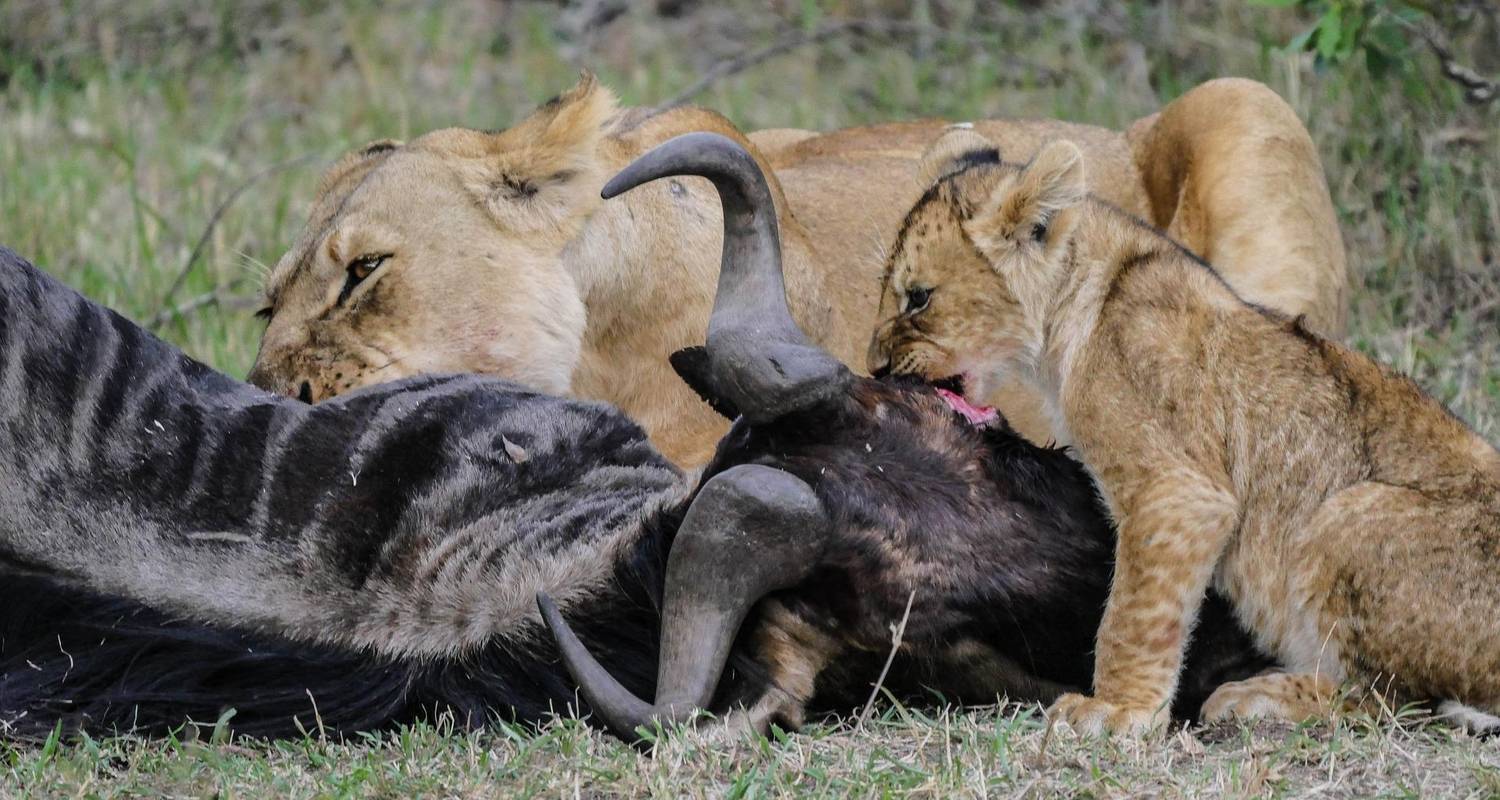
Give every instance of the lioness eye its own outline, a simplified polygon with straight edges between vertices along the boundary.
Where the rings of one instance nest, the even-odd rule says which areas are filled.
[[[346,278],[335,304],[340,306],[348,299],[354,288],[376,271],[392,254],[387,253],[360,256],[349,263],[346,269]]]
[[[907,290],[906,298],[907,302],[906,313],[915,313],[925,309],[930,301],[932,291],[930,288],[918,287],[912,287]]]

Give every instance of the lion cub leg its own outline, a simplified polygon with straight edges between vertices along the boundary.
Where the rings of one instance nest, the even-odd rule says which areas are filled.
[[[1197,473],[1180,470],[1158,480],[1119,505],[1121,518],[1114,580],[1097,640],[1093,698],[1071,693],[1059,699],[1048,713],[1084,733],[1139,733],[1164,725],[1168,720],[1187,637],[1215,567],[1236,524],[1239,507],[1231,495]]]
[[[1340,697],[1340,684],[1325,675],[1314,673],[1271,673],[1221,685],[1205,702],[1201,714],[1203,722],[1212,722],[1232,718],[1248,719],[1271,718],[1294,722],[1327,717],[1336,709],[1349,711],[1353,708]]]

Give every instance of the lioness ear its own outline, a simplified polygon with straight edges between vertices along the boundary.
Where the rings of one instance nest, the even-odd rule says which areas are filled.
[[[721,397],[713,388],[710,376],[708,352],[701,346],[694,346],[677,350],[669,356],[669,362],[682,380],[700,396],[711,408],[722,416],[732,421],[740,416],[738,408],[731,402]]]
[[[579,204],[596,196],[603,172],[598,150],[608,121],[617,111],[613,94],[598,84],[592,74],[584,72],[576,86],[546,103],[510,129],[491,134],[483,134],[476,158],[468,159],[462,174],[467,188],[481,199],[502,225],[515,230],[529,231],[554,226],[568,217]]]
[[[920,158],[918,170],[918,177],[923,187],[930,186],[943,177],[975,163],[999,163],[1000,155],[996,146],[973,129],[971,123],[960,123],[948,127],[940,137],[930,145]]]
[[[1059,140],[1044,147],[1014,180],[1000,183],[987,202],[967,225],[970,234],[982,251],[992,258],[1026,240],[1041,244],[1049,251],[1058,243],[1066,239],[1076,216],[1074,210],[1087,196],[1085,170],[1081,150],[1069,140]]]

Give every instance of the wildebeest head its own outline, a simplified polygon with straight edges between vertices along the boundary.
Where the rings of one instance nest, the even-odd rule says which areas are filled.
[[[698,490],[674,542],[668,568],[656,702],[653,706],[627,693],[584,649],[546,597],[539,598],[544,617],[558,639],[564,658],[594,709],[626,737],[641,723],[687,719],[711,699],[733,640],[750,607],[769,592],[789,587],[806,578],[822,551],[829,524],[821,503],[804,482],[780,470],[742,466],[732,478],[708,482]],[[698,133],[678,137],[638,158],[602,189],[606,200],[656,178],[695,174],[713,182],[722,200],[724,237],[721,271],[700,370],[691,371],[693,387],[715,398],[716,408],[733,408],[749,422],[766,422],[846,391],[854,377],[842,363],[811,343],[793,321],[786,304],[775,210],[766,181],[749,153],[732,141],[716,134]]]
[[[685,721],[712,699],[732,643],[752,606],[775,591],[801,601],[841,642],[874,649],[889,635],[884,628],[928,570],[949,556],[1003,562],[1001,552],[975,553],[964,539],[982,526],[994,498],[970,491],[975,483],[993,484],[987,441],[967,426],[929,387],[856,378],[841,362],[809,341],[790,316],[785,296],[775,213],[764,178],[750,155],[731,139],[700,132],[677,137],[644,155],[605,185],[607,199],[648,181],[672,175],[697,175],[711,180],[721,196],[725,231],[720,279],[705,346],[677,352],[672,360],[680,375],[722,414],[739,419],[709,466],[673,543],[665,586],[661,654],[655,703],[648,703],[626,692],[580,644],[547,598],[539,597],[542,612],[592,709],[627,739],[643,723]],[[1081,519],[1049,520],[1107,538],[1087,490],[1059,499],[1080,509]],[[928,580],[931,591],[917,617],[942,619],[943,598],[954,594]],[[891,535],[908,527],[899,517],[902,507],[922,515],[926,529],[914,540]],[[933,488],[914,506],[907,500],[924,485]],[[965,577],[993,584],[989,576],[970,568]],[[1017,542],[989,531],[984,536],[1004,545]]]
[[[979,419],[943,392],[916,380],[860,378],[805,337],[787,310],[772,197],[754,160],[738,144],[712,133],[680,136],[645,154],[606,185],[606,198],[662,176],[695,175],[711,179],[722,198],[725,231],[720,279],[705,346],[678,351],[671,360],[680,375],[716,410],[735,421],[705,471],[671,547],[665,585],[657,695],[651,704],[628,692],[587,652],[546,597],[538,597],[543,615],[591,708],[623,738],[633,739],[642,724],[685,721],[715,698],[726,660],[749,614],[753,616],[752,654],[790,703],[792,724],[826,674],[846,673],[859,656],[889,651],[891,624],[907,616],[906,648],[929,674],[938,674],[947,696],[1049,700],[1065,688],[1089,685],[1092,643],[1109,583],[1112,532],[1089,479],[1062,451],[1030,445],[998,419]],[[1232,639],[1230,652],[1249,651],[1242,638]],[[752,724],[762,728],[769,719],[750,712]]]

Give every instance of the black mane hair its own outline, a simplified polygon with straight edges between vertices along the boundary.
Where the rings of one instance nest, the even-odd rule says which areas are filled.
[[[589,709],[560,663],[550,639],[539,631],[519,642],[498,638],[479,650],[449,659],[402,658],[176,618],[138,602],[99,594],[47,576],[0,568],[0,720],[0,734],[23,738],[45,738],[61,723],[65,731],[118,732],[165,735],[189,721],[210,727],[232,708],[227,724],[236,734],[258,737],[294,737],[308,732],[341,735],[448,717],[459,727],[478,728],[497,720],[535,725],[556,715],[588,717]],[[665,519],[617,564],[612,583],[618,591],[569,611],[576,630],[600,652],[623,683],[644,694],[654,691],[661,591],[670,521]]]

